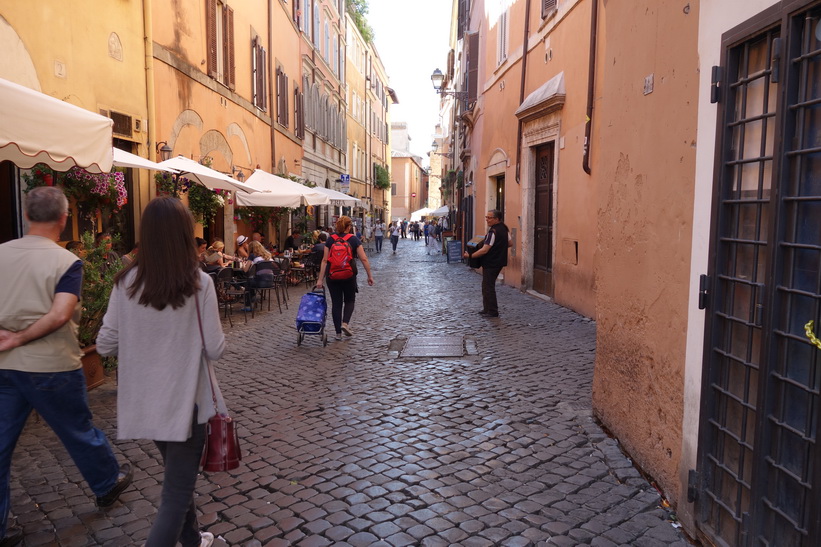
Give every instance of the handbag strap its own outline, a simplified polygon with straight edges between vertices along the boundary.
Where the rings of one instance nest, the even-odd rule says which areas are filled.
[[[214,386],[214,380],[212,374],[212,372],[207,359],[205,361],[206,367],[209,377],[209,381],[211,388],[212,396],[212,400],[214,404],[215,411],[218,415],[219,413]],[[205,353],[205,342],[200,310],[197,292],[194,296],[196,306],[199,330],[200,332],[202,344],[202,352]]]

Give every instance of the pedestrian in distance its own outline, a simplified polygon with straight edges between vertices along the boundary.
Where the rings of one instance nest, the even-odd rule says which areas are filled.
[[[356,257],[360,260],[367,273],[367,282],[369,286],[373,286],[374,282],[368,258],[359,240],[352,232],[352,223],[349,216],[340,216],[336,224],[336,232],[327,240],[316,287],[321,290],[326,280],[332,303],[332,318],[336,335],[336,340],[341,340],[343,332],[348,337],[353,336],[353,331],[349,324],[354,311],[356,295],[358,291]]]
[[[430,236],[429,231],[431,226],[429,221],[425,221],[424,223],[423,230],[425,245],[429,245],[429,238]]]
[[[68,201],[59,187],[38,187],[27,193],[24,214],[30,226],[24,237],[0,245],[0,345],[0,484],[0,545],[11,547],[22,541],[23,531],[18,525],[9,525],[10,495],[10,467],[13,452],[28,417],[34,409],[55,432],[95,495],[97,507],[111,507],[132,481],[132,473],[130,464],[119,465],[105,434],[93,424],[88,402],[85,379],[81,364],[81,353],[76,335],[80,311],[83,263],[76,255],[57,244],[68,218]]]
[[[405,218],[399,222],[401,234],[402,239],[403,238],[407,238],[408,222]]]
[[[389,230],[390,239],[394,255],[396,254],[397,246],[401,231],[401,222],[397,222],[391,223]]]
[[[145,543],[146,547],[210,546],[215,538],[210,532],[200,532],[197,523],[194,492],[206,436],[206,423],[216,413],[208,370],[201,355],[217,361],[224,353],[225,343],[213,281],[198,266],[192,214],[177,198],[157,197],[146,206],[140,227],[141,250],[133,263],[118,274],[97,341],[97,351],[103,355],[118,355],[117,435],[119,439],[146,439],[154,441],[163,459],[164,469],[160,507]],[[215,379],[214,394],[218,410],[225,413],[225,405]]]
[[[478,259],[482,270],[482,288],[483,308],[479,313],[486,317],[498,317],[499,313],[495,285],[497,279],[502,269],[507,265],[508,249],[513,243],[509,236],[509,230],[503,222],[501,211],[495,210],[489,210],[485,218],[488,228],[482,247],[477,250],[472,254],[472,258]],[[463,257],[468,258],[468,253],[464,252]]]
[[[377,253],[381,253],[383,241],[384,236],[386,229],[385,223],[380,220],[375,224],[374,229],[374,236],[376,251]]]

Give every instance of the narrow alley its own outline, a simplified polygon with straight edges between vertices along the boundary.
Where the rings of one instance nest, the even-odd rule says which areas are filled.
[[[229,349],[217,368],[223,391],[240,428],[245,462],[236,472],[202,475],[197,488],[201,526],[219,537],[215,545],[256,546],[303,545],[420,545],[511,546],[542,545],[651,546],[688,544],[659,495],[592,418],[590,395],[595,347],[595,322],[507,286],[498,286],[501,318],[481,318],[480,277],[463,265],[425,254],[424,243],[402,238],[397,255],[370,253],[377,285],[368,288],[361,279],[352,337],[322,345],[319,337],[309,337],[297,348],[294,318],[303,287],[291,287],[289,309],[265,311],[246,323],[235,313],[233,329],[225,322]],[[160,493],[161,465],[152,442],[115,442],[115,451],[135,467],[135,482],[114,507],[105,512],[96,510],[92,495],[51,430],[32,417],[15,452],[12,473],[12,511],[26,530],[25,546],[141,545],[150,527]],[[115,440],[116,387],[113,380],[89,394],[96,423]]]

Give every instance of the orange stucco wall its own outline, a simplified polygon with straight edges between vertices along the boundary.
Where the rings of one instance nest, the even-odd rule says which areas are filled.
[[[596,263],[597,297],[597,353],[593,391],[594,412],[616,436],[638,464],[657,480],[673,503],[682,496],[678,479],[681,437],[683,382],[694,186],[698,76],[697,36],[698,16],[695,2],[688,11],[673,1],[640,0],[605,4],[600,11],[600,33],[592,157],[593,174],[598,186],[598,243]],[[645,91],[645,79],[653,75],[653,92]]]

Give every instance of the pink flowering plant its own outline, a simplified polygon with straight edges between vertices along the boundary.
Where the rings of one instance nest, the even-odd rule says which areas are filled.
[[[74,200],[81,216],[90,219],[94,219],[99,211],[105,221],[127,204],[128,198],[124,173],[120,171],[114,171],[110,173],[90,173],[79,167],[74,167],[66,172],[54,171],[42,164],[38,164],[29,172],[24,174],[23,178],[26,183],[26,193],[35,187],[49,185],[57,185],[61,187],[68,198]]]

